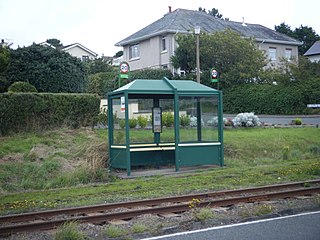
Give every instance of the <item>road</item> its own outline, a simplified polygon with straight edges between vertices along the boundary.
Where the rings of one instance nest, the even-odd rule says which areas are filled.
[[[262,220],[237,224],[216,227],[188,232],[179,233],[170,235],[144,239],[147,240],[213,240],[217,239],[222,240],[268,240],[272,239],[279,240],[320,240],[320,211],[317,212],[305,213],[295,215]]]
[[[287,125],[291,123],[291,121],[295,119],[295,118],[299,118],[301,119],[303,124],[305,124],[320,125],[320,115],[257,115],[262,123],[270,124],[274,125],[276,124]],[[224,117],[227,118],[233,118],[237,115],[228,114],[224,114]]]

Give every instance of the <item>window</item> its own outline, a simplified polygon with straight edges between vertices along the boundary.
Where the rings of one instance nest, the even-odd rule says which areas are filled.
[[[289,60],[292,58],[292,49],[286,48],[285,51],[285,58]]]
[[[269,58],[271,61],[275,61],[276,59],[276,48],[274,48],[270,47],[269,50]]]
[[[82,57],[82,61],[85,62],[89,61],[89,56],[83,55]]]
[[[135,44],[135,45],[130,46],[129,58],[132,59],[139,58],[140,56],[139,44]]]
[[[168,69],[168,65],[166,64],[164,65],[162,65],[162,69]]]
[[[167,51],[166,38],[167,40],[166,36],[163,36],[161,40],[161,51],[163,52]]]

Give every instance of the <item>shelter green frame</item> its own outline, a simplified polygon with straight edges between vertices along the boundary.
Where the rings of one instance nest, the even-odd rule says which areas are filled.
[[[208,164],[224,166],[223,121],[223,115],[222,92],[190,80],[170,80],[165,78],[160,80],[137,79],[120,88],[108,94],[108,107],[109,161],[111,169],[115,168],[126,169],[128,176],[131,176],[131,166],[148,164],[147,160],[152,164],[158,162],[165,164],[171,159],[175,166],[176,172],[182,166],[210,165]],[[130,143],[129,113],[128,112],[129,107],[128,100],[131,99],[141,98],[146,97],[154,99],[165,98],[173,99],[174,103],[174,143],[133,144]],[[179,105],[179,97],[206,97],[210,96],[218,96],[218,141],[201,142],[201,122],[197,124],[198,142],[194,142],[190,143],[180,142]],[[117,98],[125,97],[125,144],[119,145],[114,144],[114,131],[113,104],[112,100]],[[201,111],[197,105],[197,113]],[[156,132],[153,139],[157,139]]]

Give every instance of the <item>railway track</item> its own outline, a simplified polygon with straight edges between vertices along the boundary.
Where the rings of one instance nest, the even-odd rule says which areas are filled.
[[[0,216],[0,235],[4,235],[21,232],[46,230],[55,228],[68,221],[75,221],[81,223],[86,223],[103,224],[109,221],[119,219],[126,220],[140,215],[147,214],[181,213],[190,209],[190,202],[197,198],[197,207],[207,207],[228,206],[240,203],[244,203],[264,201],[278,199],[294,197],[304,195],[310,195],[320,193],[320,179],[308,181],[273,185],[251,188],[233,190],[219,191],[178,196],[143,200],[81,207],[69,208],[37,212]]]

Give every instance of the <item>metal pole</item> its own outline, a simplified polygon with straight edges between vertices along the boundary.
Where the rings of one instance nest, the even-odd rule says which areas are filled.
[[[197,82],[200,83],[200,60],[199,45],[199,34],[196,34],[196,65],[197,69],[196,74]]]

